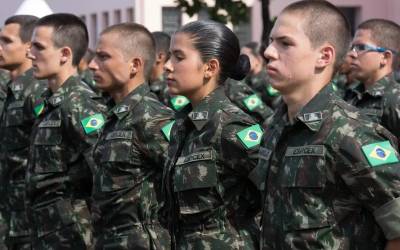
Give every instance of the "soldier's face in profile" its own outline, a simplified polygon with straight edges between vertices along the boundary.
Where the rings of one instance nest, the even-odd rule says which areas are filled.
[[[312,80],[316,66],[316,61],[318,60],[319,56],[318,50],[312,48],[310,40],[303,30],[303,23],[304,17],[297,13],[288,12],[280,14],[271,32],[269,44],[264,52],[264,56],[268,59],[268,63],[266,66],[267,72],[270,77],[272,85],[275,89],[279,90],[282,94],[289,93],[296,90],[304,84],[308,84]]]
[[[201,56],[198,50],[195,49],[189,36],[184,33],[177,33],[172,38],[170,48],[171,55],[170,58],[164,67],[166,74],[167,82],[170,94],[177,95],[183,95],[189,98],[199,92],[204,87],[205,70],[206,64],[202,62]]]
[[[130,79],[130,71],[131,63],[129,59],[125,57],[123,52],[120,48],[119,43],[121,43],[120,38],[116,33],[110,32],[111,33],[102,34],[99,39],[93,60],[90,62],[89,67],[93,72],[97,87],[102,90],[107,92],[111,92],[118,89],[123,88]]]
[[[368,79],[373,77],[377,73],[381,66],[381,62],[383,62],[384,58],[384,54],[380,52],[369,50],[362,51],[350,51],[349,54],[352,59],[351,65],[351,69],[357,79],[364,81]],[[372,39],[372,35],[370,30],[362,29],[358,29],[355,34],[354,38],[351,45],[367,45],[378,46]]]
[[[34,30],[31,42],[31,48],[29,49],[28,56],[32,61],[32,65],[34,70],[34,77],[40,79],[48,79],[57,75],[60,71],[63,61],[62,56],[63,58],[62,48],[55,47],[52,39],[53,35],[53,28],[48,26],[37,26]]]
[[[4,26],[0,33],[0,67],[9,70],[13,70],[20,65],[25,62],[26,58],[26,54],[29,47],[31,43],[24,43],[21,39],[19,35],[20,29],[20,25],[15,23],[11,23]]]

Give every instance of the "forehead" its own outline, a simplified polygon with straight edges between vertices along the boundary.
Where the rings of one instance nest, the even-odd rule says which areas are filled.
[[[2,35],[7,36],[15,36],[19,37],[20,28],[21,28],[20,24],[15,23],[11,23],[4,26],[1,31]]]
[[[51,41],[52,39],[53,31],[53,27],[47,26],[39,26],[35,28],[33,32],[32,39],[34,41],[42,42],[47,41]]]
[[[170,49],[171,51],[176,50],[183,50],[181,51],[190,50],[195,50],[194,46],[193,45],[193,40],[190,36],[189,34],[181,32],[174,34],[171,40]]]
[[[296,39],[297,38],[301,39],[304,38],[308,38],[305,33],[303,26],[305,17],[300,14],[301,13],[291,12],[282,12],[278,17],[271,31],[271,36],[272,38],[285,36]]]
[[[367,29],[357,29],[357,30],[354,37],[353,42],[353,43],[356,42],[373,43],[372,38],[372,34],[371,30]]]

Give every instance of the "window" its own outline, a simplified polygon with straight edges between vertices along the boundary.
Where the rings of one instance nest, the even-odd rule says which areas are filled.
[[[118,24],[121,23],[121,10],[114,10],[114,24]]]
[[[91,18],[90,33],[91,44],[93,48],[96,46],[97,38],[98,29],[97,28],[97,14],[91,14]]]
[[[247,9],[248,15],[248,20],[243,22],[241,22],[237,25],[233,26],[233,30],[236,35],[238,38],[241,46],[251,41],[252,41],[252,35],[251,31],[252,29],[250,19],[251,21],[251,8],[249,8]]]
[[[174,7],[163,7],[162,10],[162,30],[170,35],[180,28],[182,23],[181,12],[180,10]]]
[[[102,15],[102,28],[104,29],[108,27],[109,25],[109,13],[107,12],[103,12]]]
[[[133,8],[129,8],[126,10],[127,22],[134,22],[134,12]]]

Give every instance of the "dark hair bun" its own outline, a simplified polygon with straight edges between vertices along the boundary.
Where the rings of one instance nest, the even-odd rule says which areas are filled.
[[[250,63],[249,59],[247,55],[241,54],[238,59],[235,66],[233,68],[229,75],[229,77],[235,80],[237,80],[239,81],[246,77],[250,69]]]

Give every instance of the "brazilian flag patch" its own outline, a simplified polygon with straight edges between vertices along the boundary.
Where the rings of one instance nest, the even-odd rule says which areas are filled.
[[[176,121],[172,121],[163,126],[161,130],[168,142],[169,140],[170,142],[170,135],[172,127],[175,122]]]
[[[34,107],[34,113],[36,117],[39,117],[42,113],[44,110],[45,105],[43,101],[39,101],[41,102],[36,103]]]
[[[260,126],[260,125],[257,124],[244,129],[237,133],[237,136],[247,149],[250,149],[260,144],[261,139],[263,132]]]
[[[250,111],[254,110],[257,107],[262,104],[262,102],[260,98],[255,94],[249,96],[243,100],[244,103],[247,109]]]
[[[267,91],[270,96],[276,96],[280,95],[279,91],[274,88],[270,85],[267,86]]]
[[[190,102],[189,99],[184,96],[181,96],[180,95],[173,97],[171,100],[172,108],[173,106],[174,110],[178,111],[184,107]]]
[[[380,165],[394,163],[399,162],[399,159],[397,158],[395,150],[394,150],[389,141],[383,141],[379,142],[363,146],[362,145],[362,150],[364,154],[368,160],[369,164],[373,167],[379,166]]]
[[[81,120],[81,123],[83,127],[86,134],[89,134],[102,128],[105,122],[104,118],[102,114],[98,113],[85,118]]]

